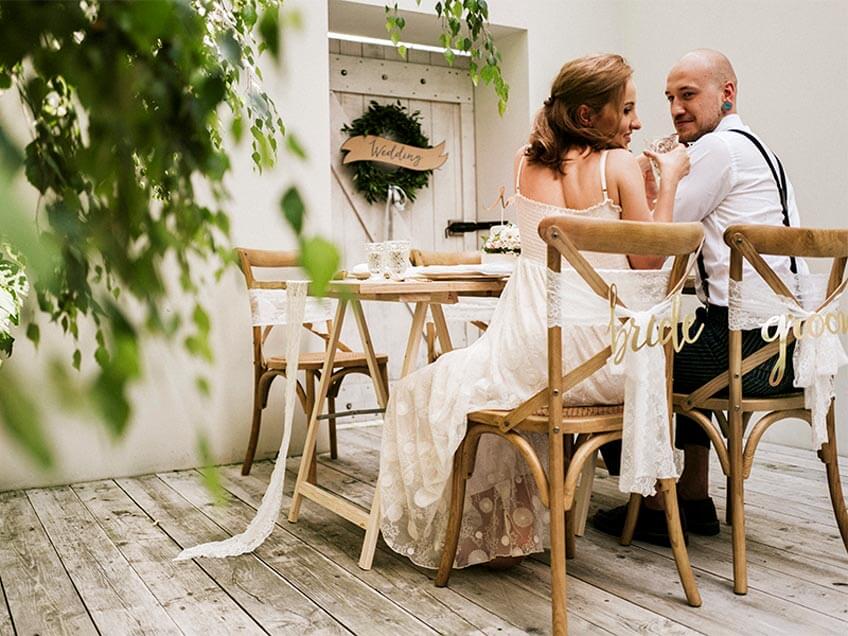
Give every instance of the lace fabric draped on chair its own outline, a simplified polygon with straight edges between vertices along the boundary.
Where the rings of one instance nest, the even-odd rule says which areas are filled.
[[[286,466],[292,428],[296,398],[297,374],[289,373],[286,378],[283,435],[277,460],[268,486],[256,515],[243,533],[221,541],[211,542],[183,550],[174,560],[185,560],[200,557],[224,557],[240,555],[251,551],[260,545],[272,532],[278,517],[282,503]],[[328,320],[333,318],[333,302],[307,298],[308,281],[287,281],[285,289],[263,290],[250,290],[251,298],[252,322],[254,326],[286,325],[286,359],[288,368],[296,370],[300,353],[302,323],[307,320]]]
[[[758,276],[750,276],[740,281],[729,280],[729,302],[728,323],[731,330],[763,329],[764,340],[780,340],[780,351],[778,360],[772,372],[771,381],[777,383],[781,380],[790,332],[797,342],[793,356],[793,364],[795,372],[794,385],[804,390],[805,407],[811,411],[812,447],[817,450],[828,441],[826,418],[831,402],[835,395],[835,378],[840,368],[848,363],[848,357],[838,334],[848,332],[848,316],[838,309],[848,287],[848,279],[844,280],[831,294],[827,295],[828,275],[799,273],[783,281],[791,295],[779,294]]]
[[[548,270],[548,326],[570,328],[589,325],[606,325],[609,334],[613,375],[624,376],[624,420],[622,442],[622,463],[619,487],[622,492],[653,495],[657,479],[678,478],[682,464],[680,451],[674,451],[670,436],[668,403],[664,378],[666,361],[662,338],[677,337],[672,332],[677,321],[682,285],[678,285],[667,294],[670,270],[596,270],[609,286],[611,298],[605,298],[591,288],[576,270],[568,269],[558,273]]]

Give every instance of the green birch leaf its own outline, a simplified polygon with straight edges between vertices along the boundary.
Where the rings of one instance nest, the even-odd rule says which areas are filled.
[[[284,217],[297,235],[302,234],[305,214],[305,206],[298,190],[294,187],[289,187],[281,198],[280,206],[283,213]]]

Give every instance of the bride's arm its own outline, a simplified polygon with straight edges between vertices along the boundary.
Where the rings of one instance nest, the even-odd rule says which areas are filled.
[[[614,194],[618,194],[618,202],[622,209],[622,220],[671,222],[677,184],[688,171],[688,157],[682,147],[668,154],[673,156],[660,158],[661,181],[655,207],[653,211],[648,207],[642,170],[637,160],[628,150],[615,150],[610,152],[609,163],[609,175]],[[638,269],[655,269],[661,267],[665,258],[659,257],[630,255],[629,260],[632,267]]]
[[[653,211],[653,220],[661,222],[673,222],[673,214],[676,191],[680,180],[689,173],[690,161],[686,149],[682,144],[678,144],[674,149],[669,152],[659,154],[646,150],[644,154],[658,163],[660,174],[660,182],[656,204]]]

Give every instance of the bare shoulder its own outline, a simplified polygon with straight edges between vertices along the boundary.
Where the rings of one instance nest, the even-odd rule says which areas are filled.
[[[616,185],[620,180],[637,175],[641,175],[641,169],[637,157],[631,151],[620,148],[609,150],[607,161],[607,165],[606,169],[607,177],[611,184]]]
[[[638,167],[638,162],[636,156],[631,151],[621,148],[616,148],[608,151],[607,162],[608,170],[623,170],[632,169],[633,165]]]

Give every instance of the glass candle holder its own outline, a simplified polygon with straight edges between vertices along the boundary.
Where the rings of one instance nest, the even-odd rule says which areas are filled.
[[[385,245],[382,243],[366,243],[365,245],[367,257],[368,269],[372,278],[382,277],[384,270],[384,261]]]
[[[385,272],[388,277],[394,280],[402,280],[405,273],[408,268],[411,244],[409,240],[396,240],[386,242],[386,246],[384,254],[384,259]]]

